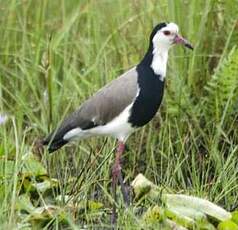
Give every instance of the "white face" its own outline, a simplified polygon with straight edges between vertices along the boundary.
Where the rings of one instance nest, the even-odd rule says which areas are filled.
[[[170,23],[165,27],[164,27],[156,33],[154,37],[153,38],[153,44],[155,48],[166,49],[168,50],[172,45],[174,42],[174,40],[179,31],[179,30],[178,26],[174,23]]]

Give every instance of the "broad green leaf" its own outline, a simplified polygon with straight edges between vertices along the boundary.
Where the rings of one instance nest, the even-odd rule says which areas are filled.
[[[237,224],[238,226],[238,211],[234,211],[233,213],[232,211],[232,216],[231,220]]]
[[[43,175],[47,174],[47,171],[41,162],[39,162],[37,158],[32,154],[28,154],[24,156],[22,160],[23,160],[23,168],[22,173],[31,176],[36,176]]]
[[[238,230],[238,225],[232,221],[231,220],[228,220],[224,221],[220,223],[219,224],[217,229],[220,230]]]
[[[3,156],[3,158],[0,158],[0,180],[1,178],[5,179],[8,178],[12,176],[14,172],[14,168],[15,162],[10,160],[6,160]]]
[[[22,210],[29,212],[27,213],[31,213],[34,212],[35,208],[30,200],[30,198],[29,194],[25,194],[27,193],[20,195],[17,200],[16,205],[16,209],[20,211],[24,211]]]
[[[188,212],[190,209],[191,213],[193,209],[193,214],[196,215],[196,212],[205,214],[215,218],[216,219],[220,221],[226,220],[231,218],[231,213],[228,212],[222,208],[216,205],[209,201],[204,199],[186,195],[178,194],[163,194],[163,200],[168,208],[171,209],[180,209],[180,211]],[[188,209],[187,211],[185,210]]]

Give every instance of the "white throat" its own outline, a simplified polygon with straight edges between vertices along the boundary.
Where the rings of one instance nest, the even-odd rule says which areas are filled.
[[[163,81],[166,75],[167,64],[168,56],[168,49],[163,48],[165,47],[158,48],[160,47],[155,47],[153,50],[153,57],[151,65],[152,70],[153,68],[154,73],[160,76],[160,80]]]

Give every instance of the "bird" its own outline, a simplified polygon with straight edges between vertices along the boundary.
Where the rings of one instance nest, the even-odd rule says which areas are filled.
[[[192,45],[184,38],[179,33],[179,29],[178,25],[172,22],[161,22],[153,28],[149,38],[149,44],[148,48],[140,62],[135,66],[130,69],[104,86],[97,92],[79,106],[79,108],[65,118],[60,125],[43,140],[43,145],[48,145],[48,152],[53,152],[70,142],[76,140],[80,140],[94,136],[111,136],[117,139],[117,146],[115,156],[115,161],[112,168],[112,191],[114,200],[116,203],[116,189],[119,181],[125,205],[130,206],[130,201],[123,181],[122,172],[121,159],[122,155],[125,150],[125,143],[130,135],[139,128],[147,124],[156,114],[161,104],[163,98],[167,65],[168,55],[169,49],[175,44],[182,44],[189,49],[193,49]],[[114,204],[112,215],[112,222],[116,222],[116,207]]]

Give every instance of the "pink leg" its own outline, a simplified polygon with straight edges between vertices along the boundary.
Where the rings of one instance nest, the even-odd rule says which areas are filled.
[[[113,206],[112,221],[113,224],[116,223],[116,187],[119,179],[123,196],[123,198],[127,206],[129,206],[129,200],[128,195],[126,191],[125,185],[124,185],[122,176],[121,171],[121,166],[120,162],[122,154],[123,153],[125,149],[125,144],[123,143],[124,142],[118,141],[118,146],[117,148],[115,162],[112,169],[112,191],[114,199],[115,202]]]

